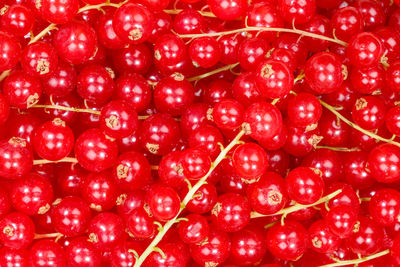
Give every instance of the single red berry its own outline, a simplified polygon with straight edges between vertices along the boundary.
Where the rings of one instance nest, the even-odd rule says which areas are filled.
[[[161,185],[153,185],[149,190],[146,195],[146,201],[148,205],[149,210],[154,217],[158,220],[167,221],[175,217],[178,213],[180,209],[180,199],[178,195],[175,190],[167,186]]]
[[[352,233],[355,225],[357,221],[358,215],[351,206],[344,205],[340,205],[330,209],[326,215],[324,219],[331,232],[341,238],[345,238],[349,237]]]
[[[80,237],[70,240],[70,241],[66,250],[66,258],[69,266],[74,267],[85,266],[96,267],[101,265],[101,256],[100,251],[96,249],[94,245],[84,237]]]
[[[106,171],[107,172],[95,173],[90,173],[86,178],[82,186],[81,193],[82,198],[86,201],[93,210],[98,211],[108,210],[112,208],[117,204],[116,202],[118,195],[118,189],[116,184],[110,172]]]
[[[91,220],[88,231],[88,235],[89,239],[98,250],[104,251],[109,250],[113,247],[118,244],[123,240],[124,236],[124,222],[122,218],[117,215],[113,213],[108,212],[104,212],[97,215]]]
[[[33,12],[25,6],[21,4],[15,4],[10,6],[2,16],[0,22],[1,28],[5,31],[13,35],[13,36],[22,37],[27,34],[31,31],[34,25],[35,20]]]
[[[213,13],[219,18],[223,20],[232,20],[236,19],[240,17],[245,13],[247,6],[247,1],[243,0],[207,0],[207,3],[212,13]]]
[[[21,47],[17,40],[12,37],[6,33],[2,32],[0,32],[0,71],[3,71],[11,69],[18,63],[21,51]]]
[[[254,143],[248,143],[240,145],[236,148],[233,154],[232,158],[233,162],[233,166],[238,174],[245,179],[248,180],[256,179],[264,173],[268,166],[268,158],[266,153],[262,147]]]
[[[200,215],[196,214],[191,214],[186,217],[186,220],[182,220],[179,224],[178,229],[179,236],[182,241],[188,244],[194,244],[198,243],[202,241],[208,236],[209,232],[209,226],[206,218]]]
[[[201,178],[207,174],[211,166],[211,160],[209,156],[206,152],[196,148],[191,148],[182,152],[181,157],[181,162],[183,174],[189,179],[197,180]]]
[[[383,144],[374,148],[370,153],[368,157],[368,168],[371,174],[377,181],[385,183],[391,183],[400,179],[400,150],[397,146],[390,144]]]
[[[48,240],[44,239],[45,240],[40,240],[33,244],[29,251],[30,262],[31,266],[37,267],[46,266],[66,266],[66,257],[65,252],[61,245],[52,240]]]
[[[14,249],[19,249],[28,247],[33,241],[35,232],[35,226],[31,218],[24,214],[19,212],[15,212],[5,215],[0,221],[0,239],[3,245],[6,247]]]
[[[78,12],[79,4],[79,0],[36,0],[35,5],[42,17],[52,23],[57,24],[63,24],[72,20]]]
[[[28,174],[31,169],[33,165],[33,156],[32,151],[28,148],[25,140],[17,137],[13,137],[8,140],[4,140],[0,141],[0,177],[9,179],[13,179],[20,178]]]
[[[351,38],[347,47],[347,55],[352,65],[357,66],[363,68],[377,65],[380,61],[384,51],[382,42],[380,40],[375,34],[367,32],[363,32],[356,35]]]

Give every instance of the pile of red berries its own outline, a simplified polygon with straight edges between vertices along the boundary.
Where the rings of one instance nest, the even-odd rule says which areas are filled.
[[[0,267],[113,267],[254,266],[273,267],[354,266],[365,267],[400,266],[400,111],[400,0],[125,0],[2,0],[0,9]]]

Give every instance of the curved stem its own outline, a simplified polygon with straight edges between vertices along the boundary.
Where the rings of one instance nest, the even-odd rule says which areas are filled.
[[[229,151],[233,148],[244,134],[244,130],[241,130],[228,146],[224,148],[216,159],[212,164],[210,169],[207,174],[198,181],[189,191],[186,195],[181,204],[181,207],[178,213],[175,217],[164,224],[162,231],[159,232],[141,255],[133,267],[138,267],[142,265],[145,260],[154,250],[154,249],[161,240],[166,233],[172,226],[174,224],[179,220],[178,218],[183,209],[186,207],[187,203],[191,200],[193,196],[201,186],[205,184],[207,179],[213,171],[225,157]]]
[[[31,108],[39,108],[52,109],[56,109],[60,110],[78,112],[89,113],[97,115],[100,115],[100,111],[93,110],[89,109],[83,109],[79,108],[62,106],[58,105],[39,105],[37,104],[30,107]]]
[[[182,9],[171,9],[169,10],[167,9],[162,11],[168,14],[174,15],[178,14],[184,10]],[[213,18],[217,17],[211,12],[208,12],[199,10],[196,11],[202,15],[202,16],[207,17],[215,17]]]
[[[346,152],[360,151],[360,149],[356,147],[354,148],[338,147],[322,146],[316,146],[316,149],[327,149],[335,151]]]
[[[384,256],[390,253],[390,250],[388,249],[378,253],[364,257],[357,259],[352,260],[340,261],[335,263],[318,266],[321,267],[331,267],[342,266],[353,265],[368,261],[376,258]]]
[[[400,143],[396,142],[391,139],[384,138],[374,133],[369,131],[362,128],[356,124],[352,122],[346,118],[341,114],[332,106],[321,100],[319,100],[322,106],[324,106],[326,108],[334,114],[341,120],[347,124],[351,127],[373,138],[377,140],[395,145],[399,147],[400,147]]]
[[[0,76],[0,82],[3,80],[10,74],[11,70],[5,70],[7,71],[3,71]]]
[[[38,41],[49,32],[52,30],[56,29],[56,24],[51,24],[49,25],[38,34],[31,39],[29,43],[29,44],[34,43]]]
[[[58,239],[62,237],[63,235],[60,233],[50,233],[46,234],[36,234],[34,235],[34,239],[39,239],[54,238]]]
[[[187,79],[187,81],[191,82],[200,80],[218,73],[228,70],[232,69],[240,64],[238,63],[233,63],[235,64],[225,65],[225,66],[214,70],[210,72],[206,73],[196,76],[192,77]]]
[[[211,37],[233,34],[243,32],[257,31],[261,32],[265,31],[272,32],[282,32],[298,34],[300,35],[327,41],[335,43],[343,46],[347,46],[347,43],[343,41],[325,36],[323,35],[316,34],[309,32],[296,29],[277,28],[259,27],[246,27],[248,28],[235,29],[235,30],[219,32],[211,33],[197,34],[193,34],[177,35],[183,38],[197,38],[206,36]]]
[[[78,162],[76,158],[66,157],[58,161],[51,161],[43,159],[38,160],[34,160],[33,163],[35,165],[45,164],[52,163],[59,163],[63,162],[76,163]]]
[[[324,197],[323,197],[316,202],[312,204],[306,205],[298,204],[298,203],[294,205],[287,208],[281,210],[273,214],[266,215],[255,212],[252,212],[251,217],[252,218],[266,217],[280,215],[286,215],[306,208],[316,206],[325,202],[335,197],[343,191],[340,189],[336,191]]]

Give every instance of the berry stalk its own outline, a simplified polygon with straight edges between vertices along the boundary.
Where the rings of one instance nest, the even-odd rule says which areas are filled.
[[[199,188],[206,183],[206,180],[225,157],[230,150],[238,143],[241,138],[246,132],[242,129],[236,136],[220,153],[216,159],[211,165],[211,167],[207,174],[203,177],[192,187],[189,190],[185,197],[181,203],[181,207],[177,215],[172,219],[164,224],[164,225],[156,236],[146,249],[136,261],[134,267],[138,267],[142,265],[145,260],[155,249],[157,245],[162,239],[167,232],[172,226],[174,224],[179,220],[178,218],[183,209],[185,208],[188,203],[193,197]]]
[[[33,162],[34,165],[46,164],[51,163],[56,163],[65,162],[72,163],[76,163],[78,162],[76,158],[66,157],[58,161],[51,161],[43,159],[35,160]]]
[[[332,267],[341,266],[354,265],[362,263],[370,260],[384,256],[390,253],[390,250],[388,249],[378,253],[357,259],[352,260],[340,261],[335,263],[319,266],[320,267]]]
[[[256,31],[259,32],[282,32],[298,34],[300,35],[327,41],[335,43],[343,46],[347,46],[347,43],[343,41],[325,36],[301,30],[296,29],[278,28],[256,27],[244,27],[246,28],[234,29],[236,30],[217,32],[213,33],[195,34],[191,34],[177,35],[183,38],[193,38],[206,37],[204,36],[210,37],[214,37],[233,34],[237,33],[246,32]]]

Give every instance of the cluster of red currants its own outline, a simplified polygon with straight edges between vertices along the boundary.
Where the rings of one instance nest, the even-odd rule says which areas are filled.
[[[117,267],[252,266],[273,267],[400,266],[400,100],[400,0],[125,0],[2,0],[0,8],[0,267]]]

